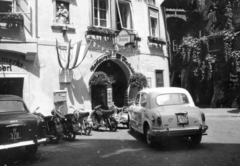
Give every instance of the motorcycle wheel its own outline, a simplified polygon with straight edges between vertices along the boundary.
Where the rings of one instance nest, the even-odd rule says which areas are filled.
[[[57,144],[58,144],[59,141],[61,137],[60,135],[57,136],[52,138],[51,136],[49,139],[50,143]]]
[[[111,130],[112,131],[116,131],[118,126],[116,121],[111,121],[110,131]]]
[[[76,137],[76,134],[72,133],[69,133],[67,137],[69,141],[74,141]]]
[[[89,123],[86,123],[85,126],[87,128],[84,129],[85,135],[90,135],[92,128]]]
[[[97,125],[97,120],[94,118],[92,118],[93,123],[92,128],[94,130],[98,130],[99,129],[99,125]]]

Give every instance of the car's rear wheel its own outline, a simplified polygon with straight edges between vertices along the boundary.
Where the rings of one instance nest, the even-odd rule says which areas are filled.
[[[148,146],[153,147],[155,143],[154,142],[154,137],[151,135],[151,131],[148,125],[145,127],[144,133],[146,141],[148,145]]]
[[[32,156],[36,156],[35,155],[38,149],[38,146],[36,145],[28,145],[30,146],[25,146],[26,151],[28,155]]]
[[[202,139],[202,134],[198,134],[190,136],[191,140],[194,145],[196,145],[200,144],[200,143]]]

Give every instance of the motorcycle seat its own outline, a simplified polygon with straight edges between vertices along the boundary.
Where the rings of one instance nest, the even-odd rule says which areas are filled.
[[[71,118],[75,116],[71,113],[69,113],[64,115],[66,119],[67,118]]]
[[[45,121],[46,120],[50,120],[53,116],[49,115],[50,116],[44,116]]]
[[[114,112],[114,110],[103,110],[102,108],[101,112],[102,110],[102,116],[107,116],[107,117],[113,114]]]
[[[79,110],[79,117],[82,118],[89,116],[91,114],[88,112],[80,112]]]

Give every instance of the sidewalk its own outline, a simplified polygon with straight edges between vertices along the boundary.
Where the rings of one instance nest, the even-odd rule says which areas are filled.
[[[236,108],[215,108],[217,109],[209,108],[201,108],[201,109],[204,113],[206,117],[240,117],[240,110]]]

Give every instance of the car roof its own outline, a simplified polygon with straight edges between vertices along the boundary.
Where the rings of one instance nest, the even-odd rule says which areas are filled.
[[[174,87],[160,87],[156,88],[149,88],[141,90],[140,92],[151,93],[165,94],[166,93],[188,93],[187,90],[183,89],[184,88]]]
[[[3,100],[19,100],[23,101],[24,100],[20,97],[15,95],[11,95],[5,94],[7,95],[0,95],[0,101]]]

